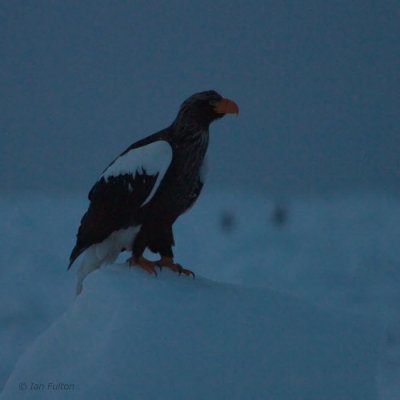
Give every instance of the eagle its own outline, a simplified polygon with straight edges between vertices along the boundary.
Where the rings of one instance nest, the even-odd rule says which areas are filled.
[[[194,273],[175,262],[172,248],[175,244],[172,227],[177,218],[193,205],[201,192],[204,182],[205,158],[209,141],[209,125],[226,114],[239,114],[239,108],[235,102],[222,96],[212,89],[194,94],[183,102],[174,121],[168,127],[132,144],[108,165],[89,192],[89,206],[80,223],[74,248],[71,253],[68,270],[79,256],[81,260],[77,273],[77,294],[81,293],[83,281],[87,275],[105,263],[112,263],[122,251],[130,251],[132,255],[127,261],[131,267],[137,266],[152,274],[157,275],[155,267],[167,267],[174,271],[194,277]],[[146,248],[160,255],[159,261],[151,261],[142,256]]]

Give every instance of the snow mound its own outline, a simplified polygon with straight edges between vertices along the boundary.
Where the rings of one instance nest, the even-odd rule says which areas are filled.
[[[102,268],[88,276],[82,293],[64,314],[33,343],[25,354],[21,356],[2,393],[2,399],[149,399],[333,399],[375,399],[378,334],[372,323],[354,315],[336,315],[324,312],[289,296],[276,293],[268,289],[250,288],[214,282],[200,277],[193,279],[175,274],[165,269],[156,278],[138,269],[127,268],[125,263]]]

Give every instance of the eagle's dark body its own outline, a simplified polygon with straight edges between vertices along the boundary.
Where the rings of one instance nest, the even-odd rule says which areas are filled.
[[[202,170],[209,139],[209,126],[212,121],[222,117],[225,112],[216,112],[215,108],[221,101],[234,103],[222,97],[213,90],[193,95],[183,103],[175,120],[170,126],[131,145],[119,157],[113,161],[90,191],[89,195],[90,205],[82,220],[77,236],[77,241],[70,257],[70,266],[80,254],[93,247],[96,260],[91,256],[86,266],[80,266],[88,272],[82,272],[83,278],[92,270],[99,267],[104,261],[111,261],[120,251],[131,250],[134,258],[139,260],[146,248],[172,260],[174,240],[172,226],[178,217],[194,204],[203,187]],[[105,243],[102,253],[111,253],[99,255],[99,248],[94,246]],[[237,112],[230,108],[226,112]],[[114,239],[122,235],[123,239]]]

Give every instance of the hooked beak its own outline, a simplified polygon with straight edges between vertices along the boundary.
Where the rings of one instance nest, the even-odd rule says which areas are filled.
[[[239,115],[239,108],[237,104],[233,101],[229,99],[225,98],[222,98],[217,104],[214,109],[215,112],[221,114],[227,114],[227,113]]]

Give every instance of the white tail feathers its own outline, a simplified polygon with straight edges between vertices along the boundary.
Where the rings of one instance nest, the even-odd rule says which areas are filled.
[[[110,236],[100,243],[94,244],[84,251],[79,258],[83,257],[77,272],[77,280],[76,295],[80,294],[82,290],[84,280],[90,273],[99,268],[103,264],[113,263],[123,249],[131,250],[133,241],[141,226],[134,226],[113,232]]]

